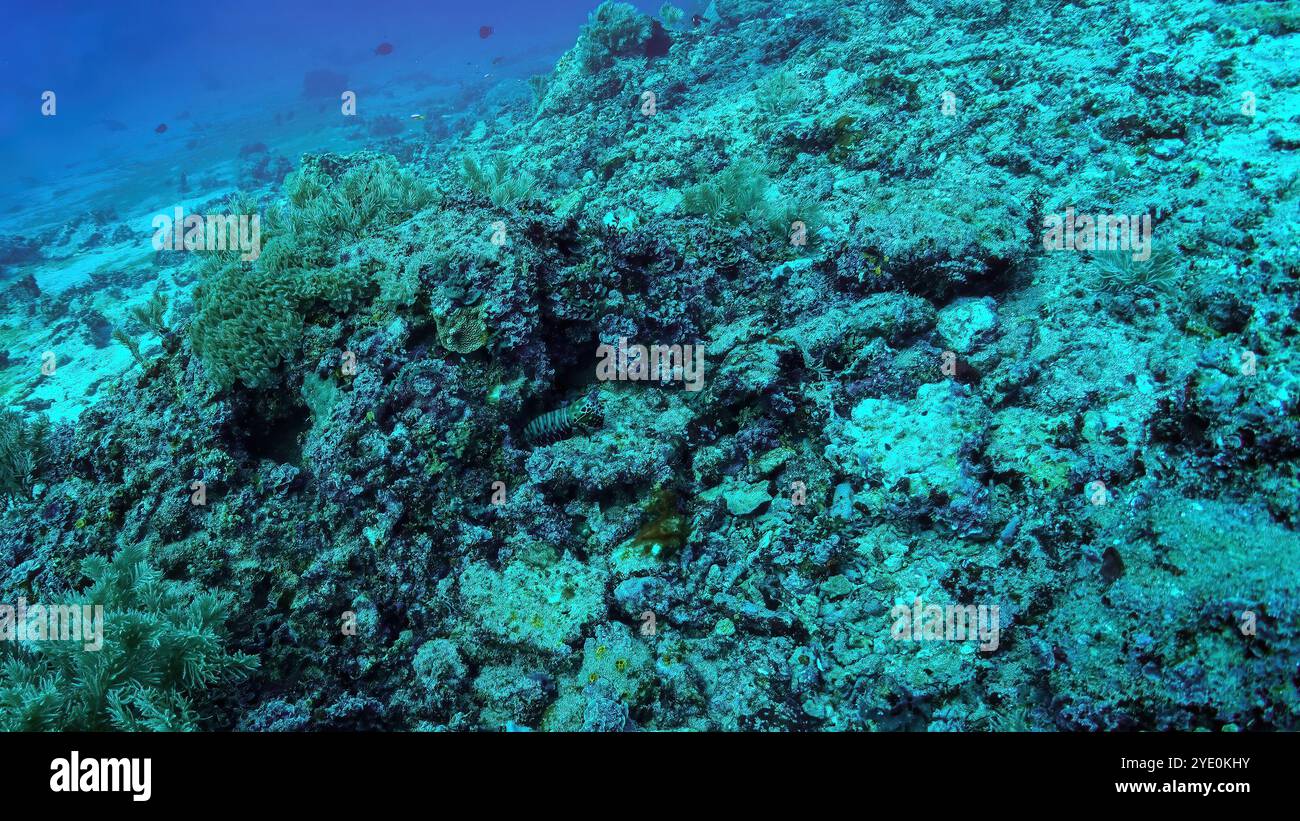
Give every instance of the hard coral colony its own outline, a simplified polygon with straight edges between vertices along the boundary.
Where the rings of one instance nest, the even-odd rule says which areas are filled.
[[[348,69],[305,66],[302,93],[268,101],[256,123],[163,111],[172,127],[125,124],[103,140],[146,133],[159,163],[121,163],[122,176],[201,155],[229,163],[113,190],[117,203],[1,236],[5,411],[0,417],[0,604],[35,599],[106,608],[102,661],[60,642],[0,640],[0,725],[7,729],[404,730],[1298,730],[1300,710],[1300,473],[1300,288],[1296,27],[1278,3],[1060,3],[1047,15],[1032,2],[720,0],[647,14],[622,2],[601,3],[548,71],[509,53],[527,19],[465,27],[466,76],[444,82],[419,66],[418,32],[351,43]],[[182,197],[188,212],[255,217],[257,249],[201,220],[167,247],[141,248],[139,213],[171,213]],[[598,375],[600,346],[636,349],[618,380]]]

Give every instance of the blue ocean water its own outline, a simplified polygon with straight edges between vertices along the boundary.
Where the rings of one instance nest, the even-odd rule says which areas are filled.
[[[304,75],[326,70],[360,93],[359,116],[443,115],[471,103],[500,81],[550,71],[558,57],[572,45],[594,4],[585,0],[502,0],[490,3],[399,0],[371,3],[237,0],[193,11],[161,0],[124,0],[112,3],[63,2],[11,4],[0,39],[0,152],[15,171],[0,179],[0,235],[59,221],[59,212],[83,206],[128,208],[139,195],[173,183],[177,173],[202,176],[204,165],[227,160],[241,145],[309,140],[321,147],[337,144],[337,120],[310,119],[330,100],[303,96]],[[56,116],[42,116],[43,94],[55,93]],[[400,103],[392,97],[394,85],[407,90]],[[647,13],[658,5],[642,0],[637,5]],[[390,54],[375,53],[383,42],[393,46]],[[483,25],[491,28],[490,37],[479,36]]]

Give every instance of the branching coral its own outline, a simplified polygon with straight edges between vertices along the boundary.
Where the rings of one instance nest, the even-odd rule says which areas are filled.
[[[804,93],[796,75],[786,70],[780,70],[773,74],[759,86],[755,95],[758,107],[769,115],[780,117],[788,116],[804,100]]]
[[[87,649],[94,641],[58,639],[19,644],[0,641],[0,729],[8,731],[193,730],[200,720],[194,704],[208,686],[243,678],[258,666],[256,658],[223,648],[223,623],[233,601],[233,595],[202,591],[187,583],[168,581],[146,563],[143,547],[124,547],[111,561],[95,556],[84,561],[83,571],[93,584],[74,604],[81,612],[99,606],[102,647]],[[91,632],[84,617],[80,621],[82,637]]]
[[[0,496],[16,493],[26,487],[37,464],[44,432],[43,425],[29,425],[22,415],[11,410],[0,413]]]
[[[114,328],[112,334],[112,338],[125,346],[131,354],[133,359],[143,368],[147,368],[147,363],[142,354],[138,340],[127,332],[120,328]]]
[[[635,7],[626,3],[606,1],[593,11],[582,31],[578,46],[583,65],[589,71],[594,72],[613,64],[615,58],[636,54],[652,36],[652,20],[639,13]]]
[[[168,307],[168,299],[166,295],[160,292],[155,292],[147,303],[131,307],[132,316],[149,330],[161,337],[170,333],[170,328],[165,321],[164,317]]]
[[[790,197],[786,197],[766,205],[764,212],[768,228],[775,234],[786,236],[791,242],[795,242],[797,237],[803,244],[814,245],[818,230],[825,223],[825,217],[820,204],[814,201]]]
[[[202,267],[194,298],[196,313],[190,332],[195,351],[202,357],[214,382],[223,390],[238,381],[253,388],[268,387],[280,362],[296,349],[310,305],[321,301],[336,309],[344,309],[358,292],[370,285],[370,271],[341,268],[333,262],[341,245],[400,223],[433,201],[433,192],[414,177],[401,171],[391,156],[360,154],[346,159],[328,155],[306,159],[302,168],[285,181],[285,202],[267,212],[265,248],[254,262],[243,262],[236,253],[217,256]]]
[[[687,189],[683,194],[682,208],[688,213],[707,216],[735,226],[745,221],[761,224],[777,235],[786,236],[795,231],[798,223],[802,223],[802,238],[810,243],[823,218],[821,210],[817,204],[790,197],[770,198],[771,180],[760,166],[748,160],[741,160],[729,166],[713,179]]]
[[[659,9],[659,17],[665,27],[672,29],[676,29],[680,27],[685,17],[685,12],[681,9],[666,1]]]
[[[549,75],[537,74],[529,77],[528,84],[534,95],[534,100],[535,106],[539,111],[551,82],[551,78]]]
[[[462,175],[471,190],[487,198],[497,207],[505,207],[530,196],[536,188],[536,180],[526,172],[510,170],[507,156],[498,155],[488,163],[481,163],[472,156],[466,155],[463,160]]]
[[[686,212],[709,216],[736,226],[752,215],[760,216],[765,195],[771,183],[763,169],[751,161],[742,160],[728,166],[714,179],[689,188],[683,193],[683,207]]]
[[[168,297],[158,290],[145,304],[133,306],[130,311],[135,320],[146,329],[163,338],[165,346],[172,330],[164,319],[168,305]],[[142,353],[139,340],[129,332],[119,327],[115,327],[112,332],[112,338],[125,346],[131,354],[134,360],[143,368],[147,368],[148,364]]]

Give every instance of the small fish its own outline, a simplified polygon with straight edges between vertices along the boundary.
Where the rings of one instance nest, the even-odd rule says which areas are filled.
[[[500,65],[504,61],[504,57],[497,57],[492,59],[491,64],[494,65]]]
[[[123,123],[119,121],[111,119],[106,119],[101,121],[106,129],[113,132],[118,132],[127,130],[127,126]]]
[[[494,28],[489,25],[484,25],[479,28],[479,37],[482,39],[486,39],[494,33]]]
[[[161,123],[154,129],[155,133],[161,134],[165,133],[168,129],[167,124]]]
[[[409,119],[416,120],[424,120],[426,119],[425,115],[421,114],[412,114]]]
[[[393,52],[394,48],[392,44],[387,42],[381,42],[375,49],[374,53],[381,56],[390,54]]]

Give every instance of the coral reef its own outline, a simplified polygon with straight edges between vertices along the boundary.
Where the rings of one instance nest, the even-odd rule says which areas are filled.
[[[299,730],[1297,730],[1300,713],[1300,491],[1300,314],[1294,14],[1279,4],[1146,3],[968,3],[721,0],[696,14],[665,6],[660,23],[621,3],[602,3],[552,73],[494,98],[471,88],[456,138],[436,139],[376,118],[363,151],[313,154],[223,204],[262,218],[261,255],[215,251],[182,260],[171,297],[139,289],[118,308],[88,288],[56,296],[19,281],[0,295],[15,315],[92,333],[134,325],[106,390],[74,419],[42,425],[38,460],[29,415],[63,400],[33,374],[0,422],[0,597],[101,603],[114,611],[102,656],[5,646],[0,720],[13,727]],[[1045,221],[1068,210],[1149,215],[1154,256],[1045,244]],[[598,370],[598,349],[620,342],[645,349],[610,378]],[[82,247],[110,230],[99,223],[47,239],[40,249]],[[303,95],[336,98],[341,76],[313,71]],[[35,251],[15,237],[0,262],[21,268]],[[44,336],[14,350],[37,362]],[[1247,88],[1261,101],[1249,117],[1238,106]]]
[[[82,565],[91,586],[70,605],[76,609],[101,608],[97,617],[103,646],[90,652],[74,641],[35,643],[31,651],[0,643],[5,681],[0,688],[0,728],[7,731],[188,730],[195,729],[202,714],[196,701],[210,685],[239,680],[257,668],[255,657],[225,652],[222,622],[235,596],[201,591],[188,584],[168,581],[147,564],[143,547],[124,548],[109,560],[90,556]]]
[[[11,494],[21,492],[29,483],[34,470],[37,466],[43,428],[40,422],[32,426],[20,413],[11,410],[0,411],[0,494]]]

